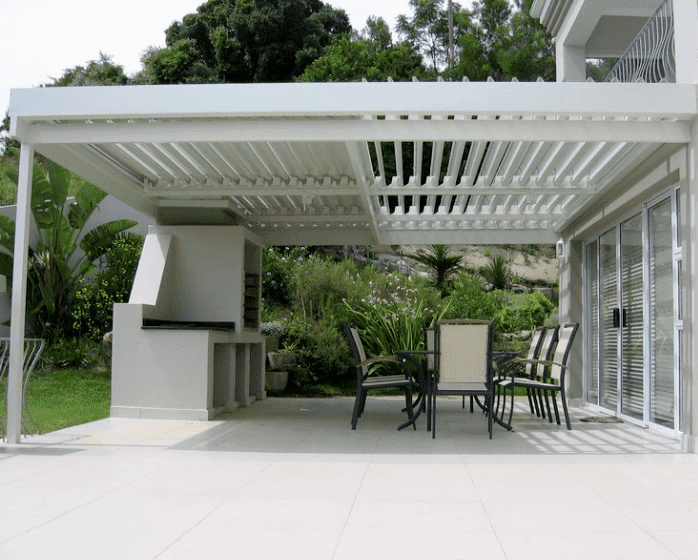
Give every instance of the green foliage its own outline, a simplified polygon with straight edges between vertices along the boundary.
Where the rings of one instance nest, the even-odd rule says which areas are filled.
[[[71,174],[56,164],[47,160],[45,170],[35,161],[33,170],[31,210],[38,232],[38,239],[29,250],[27,285],[27,327],[31,335],[52,340],[56,338],[70,338],[73,334],[73,320],[72,316],[74,296],[81,279],[91,274],[96,268],[95,262],[104,255],[115,239],[137,222],[130,220],[114,220],[85,232],[86,223],[106,193],[88,183],[83,184],[76,194],[74,203],[67,203]],[[14,248],[14,221],[0,217],[0,245],[12,254]],[[0,273],[12,279],[13,259],[5,254],[0,259]],[[16,169],[11,168],[5,170],[16,185],[18,175]]]
[[[540,325],[544,324],[546,320],[556,309],[555,304],[540,292],[536,291],[530,293],[518,294],[503,290],[484,291],[481,280],[470,272],[463,272],[454,283],[451,295],[446,299],[448,305],[443,318],[463,318],[492,320],[495,333],[515,333],[524,330],[531,330]]]
[[[256,82],[287,82],[302,74],[306,67],[322,53],[322,49],[331,43],[332,38],[351,32],[348,16],[343,10],[337,10],[318,0],[210,0],[198,7],[196,13],[185,15],[181,22],[175,22],[166,31],[166,48],[152,51],[144,61],[146,68],[143,76],[157,83],[225,83]]]
[[[316,321],[298,316],[293,316],[287,321],[288,336],[296,346],[298,354],[298,359],[296,365],[289,368],[289,380],[292,386],[297,389],[317,383],[337,383],[351,376],[352,362],[348,345],[346,340],[342,333],[332,321],[324,319]]]
[[[81,339],[71,338],[73,339],[56,339],[47,346],[42,353],[41,360],[42,368],[46,369],[75,368],[86,369],[105,365],[105,358],[103,354],[101,345],[97,342],[85,338]]]
[[[418,350],[422,348],[424,340],[423,329],[442,317],[444,312],[438,291],[419,280],[408,280],[404,275],[396,274],[384,275],[370,282],[371,292],[367,299],[354,303],[346,302],[350,320],[357,328],[367,353],[375,356],[392,355],[398,350]],[[390,364],[379,364],[376,369],[391,369]]]
[[[551,300],[538,291],[521,294],[501,294],[502,306],[492,319],[495,330],[501,333],[515,333],[527,330],[532,330],[544,323],[551,313],[555,312],[557,308]]]
[[[75,305],[72,313],[74,331],[95,341],[101,341],[105,333],[112,329],[114,303],[119,303],[128,301],[144,240],[140,235],[129,233],[115,239],[104,255],[99,259],[98,272],[89,280],[82,279],[75,295]]]
[[[262,298],[267,311],[276,307],[290,307],[292,297],[292,282],[295,265],[301,262],[306,257],[306,247],[278,247],[266,246],[263,251]]]
[[[444,0],[408,0],[413,13],[411,17],[403,15],[398,16],[396,28],[398,32],[412,47],[415,51],[423,54],[428,62],[432,72],[437,73],[444,67],[448,65],[448,47],[449,43],[448,18],[447,6]],[[460,19],[454,17],[454,35],[460,35],[459,23]],[[462,12],[459,4],[453,3],[453,13]]]
[[[10,161],[10,157],[0,157],[0,206],[11,205],[16,203],[16,197],[17,193],[16,186],[8,176],[6,171],[9,167],[14,165],[14,163]]]
[[[109,417],[111,382],[109,373],[105,371],[91,371],[70,369],[55,371],[35,371],[30,380],[27,396],[27,405],[34,419],[38,424],[42,433],[45,433]],[[4,398],[2,385],[0,383],[0,399]]]
[[[416,260],[429,268],[434,275],[436,288],[445,296],[447,292],[446,285],[451,276],[461,270],[462,266],[463,256],[452,254],[448,245],[443,245],[437,244],[429,246],[428,250],[419,249],[415,257]]]
[[[347,313],[344,301],[356,301],[367,295],[366,283],[361,282],[362,274],[355,262],[347,259],[339,263],[323,258],[313,256],[308,259],[298,263],[295,269],[292,283],[293,287],[293,308],[296,313],[305,319],[320,322],[330,322],[338,327],[347,320]]]
[[[603,82],[618,61],[616,58],[606,58],[604,59],[587,60],[586,65],[586,76],[593,79],[596,82]]]
[[[484,319],[491,320],[502,307],[502,292],[485,292],[480,277],[468,271],[464,271],[453,282],[451,294],[444,300],[449,303],[444,319],[464,318],[473,319]]]
[[[98,59],[88,61],[85,66],[77,66],[65,70],[60,78],[55,79],[47,86],[86,86],[109,85],[126,85],[129,81],[129,77],[125,74],[123,66],[114,64],[111,56],[100,52]]]
[[[487,282],[491,284],[495,290],[501,290],[505,289],[509,281],[511,274],[508,262],[505,258],[500,255],[490,257],[488,265],[482,268],[481,272]]]
[[[329,46],[324,49],[323,54],[307,67],[305,71],[297,80],[301,82],[360,81],[365,78],[370,81],[384,81],[389,77],[397,81],[407,81],[415,77],[426,77],[425,70],[422,64],[421,56],[406,43],[400,43],[393,45],[391,40],[385,45],[386,38],[380,35],[374,40],[364,38],[352,39],[348,34],[337,39]]]
[[[477,0],[473,5],[472,13],[458,12],[453,15],[463,32],[458,35],[459,55],[457,63],[448,75],[455,79],[466,77],[473,81],[484,81],[490,77],[497,81],[516,79],[520,81],[533,81],[540,77],[547,81],[555,81],[555,57],[554,42],[541,23],[530,15],[532,0],[515,0],[515,10],[507,0]]]

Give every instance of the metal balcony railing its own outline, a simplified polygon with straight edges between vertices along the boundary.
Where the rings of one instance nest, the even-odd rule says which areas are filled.
[[[616,81],[625,82],[645,82],[652,83],[676,81],[676,72],[674,42],[673,0],[664,0],[653,15],[647,22],[623,56],[618,61],[606,78],[606,82]]]

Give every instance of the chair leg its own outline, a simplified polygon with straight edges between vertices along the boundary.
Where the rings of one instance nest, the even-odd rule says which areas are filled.
[[[531,391],[527,388],[526,392],[529,404],[531,414],[537,414],[539,417],[539,414],[536,407],[535,409],[534,406],[534,402],[531,395]]]
[[[534,393],[540,412],[540,416],[544,419],[546,418],[543,398],[542,391],[538,390],[537,389]]]
[[[352,424],[352,430],[355,430],[360,414],[362,397],[363,389],[357,394],[356,398],[353,412],[351,426]]]
[[[432,439],[435,439],[436,429],[436,395],[432,395],[431,414],[431,421]]]
[[[557,403],[557,392],[555,392],[557,391],[551,392],[551,397],[553,405],[556,421],[557,425],[560,425],[560,417],[558,408]]]
[[[569,415],[564,388],[561,388],[560,392],[560,396],[566,421],[566,425],[568,430],[572,429],[570,420]]]
[[[545,401],[546,407],[549,423],[553,422],[550,405],[548,391],[541,391]]]
[[[495,394],[491,393],[486,397],[488,401],[488,409],[487,413],[488,419],[488,425],[489,439],[492,439],[493,427],[493,417],[494,395]]]

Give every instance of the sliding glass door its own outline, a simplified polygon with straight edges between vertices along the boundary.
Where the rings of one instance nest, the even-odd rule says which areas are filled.
[[[641,210],[587,242],[585,255],[586,281],[585,305],[587,333],[586,395],[588,403],[637,423],[677,430],[679,417],[677,407],[679,400],[681,309],[679,298],[681,254],[675,208],[677,191],[646,205]]]

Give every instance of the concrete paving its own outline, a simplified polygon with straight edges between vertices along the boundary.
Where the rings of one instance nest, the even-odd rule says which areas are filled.
[[[514,433],[496,426],[493,440],[488,440],[484,415],[463,411],[457,398],[440,398],[438,437],[433,441],[421,417],[418,431],[394,429],[404,419],[398,398],[370,398],[356,431],[349,430],[353,399],[268,399],[210,422],[107,419],[0,446],[0,559],[186,559],[206,557],[245,559],[490,559],[525,560],[549,557],[640,560],[695,559],[698,542],[698,455],[681,453],[679,441],[627,423],[585,423],[581,418],[598,415],[586,409],[572,409],[573,431],[534,417],[519,404],[514,416]]]

